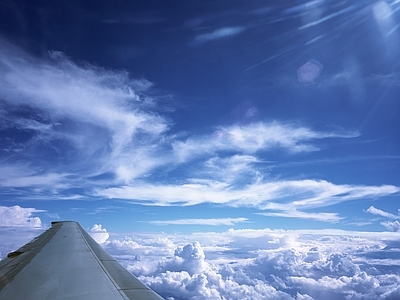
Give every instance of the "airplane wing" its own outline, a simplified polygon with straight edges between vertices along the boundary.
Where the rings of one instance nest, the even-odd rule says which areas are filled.
[[[111,300],[116,299],[159,300],[163,299],[126,270],[99,245],[89,235],[77,222],[68,221],[64,222],[52,222],[52,227],[30,242],[17,250],[8,254],[0,263],[0,300],[22,299],[29,300],[61,299],[88,300]]]

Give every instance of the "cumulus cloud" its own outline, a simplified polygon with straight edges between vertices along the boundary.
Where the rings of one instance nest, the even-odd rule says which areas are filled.
[[[170,240],[167,248],[159,244],[160,250],[153,246],[144,246],[145,239],[143,235],[130,249],[126,248],[124,255],[116,256],[129,270],[167,299],[188,299],[192,300],[213,299],[287,299],[295,300],[304,299],[395,299],[400,285],[400,278],[396,268],[388,268],[385,254],[393,250],[387,247],[399,239],[398,233],[375,233],[317,230],[291,231],[266,229],[260,230],[231,230],[220,233],[205,232],[181,235],[163,235],[164,239]],[[119,253],[117,243],[108,245],[108,249],[112,254]],[[172,241],[183,241],[189,239],[195,240],[174,247]],[[202,239],[201,244],[196,238]],[[127,241],[125,236],[121,241]]]
[[[198,242],[193,242],[184,246],[180,246],[175,249],[173,259],[169,260],[169,259],[159,263],[158,268],[158,272],[175,271],[182,271],[187,272],[192,275],[197,273],[201,273],[207,270],[209,266],[205,261],[205,256],[203,250],[201,246]]]
[[[136,233],[123,237],[109,238],[106,230],[100,224],[96,224],[88,231],[92,234],[98,234],[104,242],[106,236],[110,242],[103,246],[122,264],[142,281],[154,289],[166,299],[204,300],[209,299],[285,299],[289,300],[332,299],[397,299],[400,288],[400,277],[398,273],[398,248],[399,232],[353,232],[341,230],[273,230],[268,228],[257,230],[251,229],[237,230],[231,229],[224,232],[199,232],[188,234]],[[3,243],[0,247],[1,258],[10,250]]]
[[[42,223],[41,217],[34,216],[38,213],[43,213],[47,211],[34,208],[21,207],[21,206],[16,205],[14,206],[0,206],[0,259],[3,259],[9,252],[14,251],[31,240],[42,232],[45,227]]]
[[[95,241],[100,244],[105,244],[109,243],[108,238],[109,238],[109,234],[105,228],[103,228],[101,224],[95,224],[91,227],[93,228],[88,229],[88,232]]]
[[[44,210],[40,210],[33,208],[24,208],[16,205],[10,207],[4,206],[0,206],[0,226],[21,227],[42,227],[41,219],[32,215],[35,213],[45,212]]]

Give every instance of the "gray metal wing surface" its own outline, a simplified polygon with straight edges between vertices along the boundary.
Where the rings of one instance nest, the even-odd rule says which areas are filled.
[[[29,300],[62,299],[87,300],[91,299],[102,300],[124,299],[151,300],[161,300],[161,297],[131,274],[118,263],[98,244],[88,234],[77,222],[67,221],[63,222],[52,222],[52,227],[36,238],[16,251],[9,253],[7,257],[0,262],[0,300],[24,299]]]

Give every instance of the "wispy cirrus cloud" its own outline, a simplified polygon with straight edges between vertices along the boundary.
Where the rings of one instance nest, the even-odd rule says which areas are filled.
[[[197,44],[201,44],[207,42],[221,39],[237,35],[243,32],[246,28],[241,26],[236,26],[232,27],[225,27],[219,28],[210,33],[206,33],[198,35],[194,38],[194,43]]]
[[[243,125],[220,126],[209,134],[192,135],[185,139],[180,135],[170,134],[171,122],[166,118],[154,112],[154,100],[145,94],[153,85],[144,79],[132,80],[126,72],[104,69],[88,65],[78,65],[60,53],[54,52],[46,59],[34,58],[2,40],[3,49],[1,56],[0,69],[5,74],[0,78],[1,115],[5,117],[1,125],[19,132],[22,137],[14,148],[11,144],[2,154],[9,158],[7,164],[1,163],[7,170],[0,177],[2,186],[10,188],[47,188],[60,199],[77,196],[76,190],[71,195],[57,193],[56,189],[81,188],[82,194],[77,198],[96,197],[127,200],[146,205],[193,205],[203,203],[215,203],[238,207],[248,206],[263,210],[266,214],[317,220],[338,221],[341,217],[334,213],[311,213],[306,210],[358,199],[387,196],[398,192],[399,188],[391,185],[373,186],[335,184],[327,181],[311,179],[293,180],[270,178],[268,172],[270,166],[260,158],[262,154],[280,149],[291,155],[321,150],[320,141],[338,138],[348,139],[358,137],[360,133],[346,130],[319,131],[291,122],[256,122]],[[179,168],[185,170],[172,180],[157,181],[154,174],[165,176]],[[217,31],[216,37],[237,34],[241,31],[237,29],[232,31]]]
[[[338,213],[325,213],[327,212],[317,213],[307,212],[295,210],[285,210],[287,211],[267,212],[257,213],[257,214],[265,216],[280,217],[293,218],[308,219],[318,221],[329,222],[334,223],[339,221],[343,219],[343,217],[340,217]]]
[[[5,163],[0,163],[0,168],[2,171],[0,174],[0,186],[6,188],[44,187],[52,186],[52,188],[66,188],[68,185],[66,178],[67,178],[69,174],[65,173],[46,172],[41,168],[33,167],[28,164],[17,163],[13,164]]]
[[[36,59],[1,39],[2,47],[0,69],[3,75],[0,80],[0,96],[5,107],[3,115],[7,119],[3,122],[7,128],[31,133],[25,137],[23,145],[26,153],[31,152],[45,165],[49,156],[43,158],[35,151],[37,147],[41,147],[41,153],[45,150],[58,158],[61,168],[78,171],[84,176],[93,176],[108,172],[114,173],[116,178],[122,181],[128,181],[147,172],[162,162],[161,155],[156,155],[157,145],[153,140],[168,129],[169,121],[148,109],[152,104],[153,99],[142,93],[152,85],[147,81],[130,79],[127,72],[102,69],[88,64],[79,66],[61,53],[51,52],[48,59]],[[78,160],[69,160],[69,156],[74,156]]]
[[[384,221],[380,223],[383,226],[387,229],[391,231],[399,232],[400,230],[400,223],[398,220],[400,219],[400,215],[395,215],[391,213],[382,210],[374,207],[375,206],[371,206],[365,211],[372,214],[394,220],[396,221]]]
[[[291,123],[275,122],[261,122],[244,125],[219,126],[214,132],[190,137],[186,139],[169,133],[170,123],[166,118],[154,112],[154,99],[146,94],[153,84],[143,79],[133,81],[127,72],[104,69],[87,64],[78,65],[59,52],[51,52],[48,58],[37,59],[1,39],[2,46],[0,69],[4,75],[0,80],[1,113],[3,117],[2,127],[16,131],[24,138],[17,141],[14,136],[5,142],[9,143],[4,153],[14,153],[8,165],[8,171],[2,181],[2,186],[33,188],[37,186],[46,186],[50,188],[91,187],[98,185],[116,187],[119,193],[129,188],[131,181],[140,179],[146,187],[159,187],[160,193],[171,192],[170,200],[165,200],[168,196],[156,196],[137,188],[144,197],[138,197],[157,203],[174,203],[175,191],[181,191],[187,199],[178,198],[177,202],[190,203],[212,201],[220,196],[220,203],[240,201],[257,193],[252,190],[269,190],[272,186],[261,182],[264,175],[255,166],[262,162],[255,154],[282,148],[291,154],[321,150],[315,142],[322,139],[357,137],[359,133],[350,131],[332,132],[321,132]],[[202,160],[196,174],[188,174],[181,185],[162,185],[146,179],[156,171],[166,175],[172,170],[198,159]],[[240,33],[243,28],[234,28],[216,31],[215,37],[223,37]],[[204,197],[199,199],[188,192],[203,192]],[[235,184],[250,184],[245,189],[237,190]],[[256,206],[263,201],[256,199]],[[240,193],[234,198],[233,193]],[[103,192],[108,195],[109,190]]]
[[[201,219],[187,219],[165,220],[158,220],[148,221],[148,224],[149,223],[162,226],[163,225],[197,225],[218,226],[222,226],[220,225],[228,226],[232,226],[238,223],[248,222],[248,218],[203,218]]]
[[[306,127],[298,126],[291,124],[284,124],[276,121],[269,123],[260,122],[242,126],[235,125],[231,126],[221,127],[213,134],[189,138],[185,141],[174,141],[172,145],[174,153],[182,163],[194,156],[205,155],[211,155],[219,151],[236,151],[249,154],[266,151],[278,148],[284,149],[290,153],[295,153],[317,151],[320,149],[312,141],[330,138],[353,138],[359,136],[359,133],[354,131],[344,132],[320,132],[312,130]]]
[[[400,222],[396,220],[397,221],[390,222],[392,221],[385,221],[380,223],[380,224],[388,229],[388,230],[398,232],[400,231]]]
[[[395,215],[391,213],[383,211],[383,210],[378,209],[373,206],[371,206],[365,211],[372,214],[388,218],[393,219],[400,219],[400,215]]]
[[[66,187],[66,185],[62,183],[66,175],[53,173],[49,173],[42,175],[35,175],[23,177],[5,178],[0,184],[0,186],[7,187],[19,188],[26,187],[51,186],[59,188]]]
[[[155,185],[144,183],[139,185],[97,190],[96,195],[101,197],[130,200],[136,203],[165,206],[176,205],[181,206],[194,205],[202,203],[209,203],[222,204],[235,207],[253,207],[263,210],[270,210],[265,214],[285,217],[291,217],[333,222],[339,221],[341,217],[335,213],[314,213],[304,212],[304,210],[329,206],[347,201],[391,195],[400,191],[398,187],[389,185],[379,186],[337,185],[326,181],[308,180],[301,180],[266,182],[258,182],[237,188],[226,183],[217,181],[193,180],[194,181],[179,185]]]

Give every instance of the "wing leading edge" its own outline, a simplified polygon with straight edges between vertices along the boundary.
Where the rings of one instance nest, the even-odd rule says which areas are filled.
[[[0,262],[0,300],[21,299],[43,300],[48,299],[62,299],[87,300],[92,299],[103,300],[119,299],[162,300],[162,298],[131,274],[118,263],[98,244],[88,234],[77,222],[67,221],[63,222],[52,222],[52,227],[36,238],[16,251],[9,253],[7,257]]]

